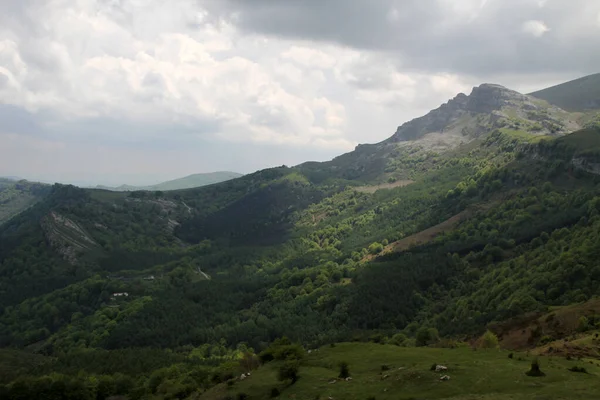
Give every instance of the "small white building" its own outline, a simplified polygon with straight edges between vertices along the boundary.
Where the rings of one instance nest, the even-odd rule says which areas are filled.
[[[129,296],[128,292],[123,292],[119,293],[113,293],[113,297],[127,297]]]

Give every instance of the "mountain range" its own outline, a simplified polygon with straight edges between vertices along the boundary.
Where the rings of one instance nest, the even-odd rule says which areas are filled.
[[[460,94],[424,116],[401,125],[386,141],[360,146],[330,161],[267,169],[211,185],[180,190],[153,187],[135,191],[91,189],[55,184],[0,226],[0,347],[0,356],[20,367],[5,368],[6,391],[27,390],[62,379],[74,388],[83,379],[102,398],[118,395],[151,399],[174,398],[204,399],[288,397],[314,398],[330,391],[338,396],[396,398],[391,386],[414,398],[437,398],[423,388],[449,388],[456,378],[469,399],[486,393],[490,399],[507,399],[514,395],[532,396],[532,384],[513,374],[522,359],[533,363],[532,355],[562,355],[555,367],[565,371],[571,359],[597,357],[596,331],[600,325],[600,218],[600,80],[595,75],[527,95],[491,83],[475,87],[470,94]],[[578,387],[582,398],[593,399],[598,389],[581,374],[557,373],[548,379],[543,394]],[[445,382],[422,365],[443,362],[450,368],[453,381]],[[501,346],[507,353],[473,352],[469,347]],[[294,381],[300,367],[300,383],[282,386],[275,377]],[[417,347],[395,357],[398,347]],[[348,359],[356,381],[347,380]]]

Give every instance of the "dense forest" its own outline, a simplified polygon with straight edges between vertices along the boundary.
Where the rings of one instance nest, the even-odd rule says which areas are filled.
[[[187,190],[115,192],[56,184],[40,194],[44,198],[0,226],[0,347],[1,364],[0,398],[56,398],[101,399],[126,393],[131,399],[185,398],[255,367],[269,358],[342,341],[388,342],[403,346],[424,346],[442,337],[463,340],[481,335],[493,323],[591,299],[600,292],[600,129],[594,125],[569,135],[543,136],[520,130],[493,129],[463,145],[443,151],[392,143],[360,149],[327,163],[273,168],[218,184]]]

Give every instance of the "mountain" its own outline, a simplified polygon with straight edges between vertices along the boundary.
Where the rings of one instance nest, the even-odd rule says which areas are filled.
[[[574,360],[539,357],[549,385],[537,389],[551,397],[564,387],[580,387],[581,398],[596,398],[598,387],[564,368],[580,367],[576,359],[597,357],[595,332],[600,323],[600,252],[600,127],[581,125],[578,115],[497,85],[485,84],[398,128],[396,133],[382,143],[363,145],[328,162],[267,169],[213,185],[182,190],[117,192],[55,184],[42,199],[0,227],[0,348],[0,392],[8,398],[61,397],[102,398],[124,394],[132,398],[243,398],[348,396],[348,385],[360,384],[360,398],[397,398],[394,382],[415,398],[436,398],[467,393],[492,398],[531,397],[525,373],[536,355],[564,354]],[[440,381],[440,374],[427,370],[432,363],[445,363],[451,382]],[[465,349],[498,346],[515,351],[512,358],[506,353]],[[356,381],[338,379],[345,361]],[[595,373],[596,365],[584,365]]]
[[[51,186],[39,183],[22,180],[16,180],[12,178],[0,178],[0,225],[42,199],[47,194],[50,192]]]
[[[572,112],[583,112],[591,110],[596,110],[600,109],[600,73],[592,75],[586,76],[575,80],[554,86],[546,89],[531,93],[531,96],[544,100],[565,110]]]
[[[494,131],[499,131],[512,138],[530,141],[561,136],[582,128],[575,116],[559,108],[531,96],[524,95],[499,85],[491,84],[484,84],[474,88],[469,95],[461,94],[426,115],[401,125],[391,137],[381,143],[360,145],[352,152],[340,156],[330,162],[322,163],[308,163],[300,166],[304,173],[314,176],[321,175],[365,182],[403,181],[412,178],[416,171],[413,160],[421,158],[434,158],[445,152],[467,145]],[[421,164],[423,171],[432,167],[431,162]]]
[[[149,186],[140,186],[122,185],[118,187],[111,187],[99,185],[95,188],[99,189],[118,191],[135,191],[139,190],[154,191],[162,191],[186,189],[210,185],[241,177],[243,175],[238,173],[226,171],[220,171],[218,172],[193,174],[185,177],[172,180]]]

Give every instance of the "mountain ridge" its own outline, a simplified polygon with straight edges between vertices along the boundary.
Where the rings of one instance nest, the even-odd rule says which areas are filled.
[[[131,191],[144,190],[148,191],[165,190],[175,190],[188,189],[223,182],[231,179],[235,179],[244,175],[229,171],[216,171],[209,173],[203,173],[191,174],[184,177],[171,180],[152,185],[143,186],[127,185],[126,184],[115,187],[102,185],[98,185],[94,188],[115,191]]]
[[[583,112],[600,109],[600,73],[597,73],[579,78],[566,82],[544,89],[530,93],[529,95],[535,97],[542,99],[548,102],[571,112]]]

